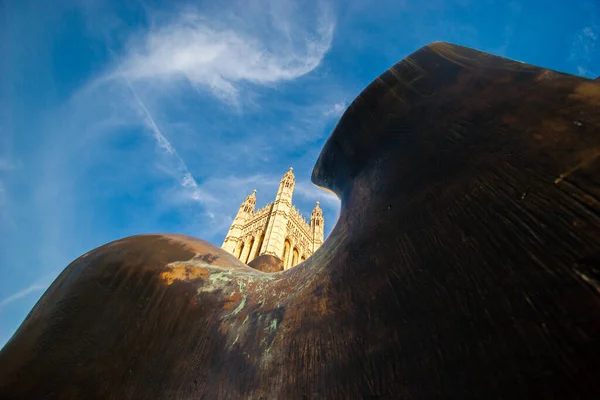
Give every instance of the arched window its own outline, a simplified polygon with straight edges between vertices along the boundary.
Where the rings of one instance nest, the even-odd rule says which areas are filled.
[[[237,249],[235,253],[234,254],[236,258],[240,259],[242,252],[243,252],[244,244],[243,242],[240,242],[237,247]]]
[[[292,261],[291,266],[294,266],[298,264],[299,253],[297,249],[298,248],[294,248],[292,257]]]
[[[247,245],[248,247],[248,253],[243,261],[245,263],[247,263],[252,260],[250,252],[252,249],[252,248],[254,241],[254,237],[252,237],[249,241]]]
[[[286,264],[290,249],[290,242],[286,239],[284,243],[284,249],[282,259],[285,268],[289,268],[288,264],[287,266]]]
[[[259,240],[258,243],[254,257],[255,258],[259,256],[260,254],[264,239],[264,234],[259,234],[258,239]]]

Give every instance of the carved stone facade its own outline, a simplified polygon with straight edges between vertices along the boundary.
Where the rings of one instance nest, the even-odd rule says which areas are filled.
[[[267,254],[277,257],[283,261],[283,268],[288,269],[302,262],[312,254],[322,245],[324,238],[324,218],[318,201],[312,212],[309,223],[292,204],[292,197],[295,184],[295,180],[292,167],[281,179],[275,201],[256,211],[255,207],[256,203],[255,190],[242,203],[223,243],[222,248],[228,251],[243,262],[248,263],[260,255]]]

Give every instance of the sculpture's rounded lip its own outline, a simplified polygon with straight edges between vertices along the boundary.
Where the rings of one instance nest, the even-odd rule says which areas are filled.
[[[327,140],[314,166],[311,177],[312,183],[321,188],[332,192],[341,198],[343,190],[348,182],[362,167],[352,155],[366,151],[361,146],[360,140],[365,138],[364,132],[356,132],[359,134],[353,136],[349,134],[353,119],[366,119],[365,109],[369,104],[365,99],[380,91],[383,82],[396,79],[395,74],[392,70],[402,68],[408,59],[426,51],[433,46],[444,46],[452,44],[444,42],[433,42],[420,48],[389,68],[370,83],[350,104],[344,112]]]
[[[404,113],[409,114],[414,101],[422,97],[412,89],[413,84],[428,75],[436,73],[435,66],[440,60],[446,60],[465,68],[504,69],[515,68],[521,70],[538,70],[534,66],[502,58],[485,52],[446,42],[436,41],[423,46],[392,66],[374,80],[355,98],[342,115],[326,142],[312,171],[311,180],[316,186],[333,191],[340,199],[345,188],[367,163],[371,162],[376,149],[384,145],[385,136],[376,136],[381,127],[377,125],[377,110],[384,101],[393,101],[398,103],[397,117]],[[400,82],[402,88],[401,92],[391,93],[389,87],[397,87]],[[382,115],[378,117],[383,120],[389,116]],[[431,57],[434,52],[435,57]]]

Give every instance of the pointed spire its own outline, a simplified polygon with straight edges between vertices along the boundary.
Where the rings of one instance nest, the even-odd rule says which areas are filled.
[[[250,213],[253,214],[254,212],[255,207],[256,203],[256,195],[255,197],[256,190],[253,190],[253,192],[245,198],[244,202],[241,204],[240,208],[240,212]]]
[[[284,175],[282,179],[283,180],[287,179],[285,178],[290,178],[294,179],[294,176],[293,169],[291,166],[289,169]]]
[[[290,168],[283,176],[280,182],[277,198],[287,197],[287,201],[291,201],[291,197],[294,189],[295,183],[295,178],[292,170],[294,169],[290,167]]]
[[[315,207],[312,212],[311,219],[318,218],[322,218],[322,208],[321,210],[319,201],[317,201]]]
[[[256,197],[255,195],[256,193],[256,189],[254,189],[251,194],[246,197],[246,202],[254,203],[255,205],[256,201]]]

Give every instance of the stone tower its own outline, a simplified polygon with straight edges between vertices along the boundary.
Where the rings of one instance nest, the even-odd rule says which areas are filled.
[[[322,244],[324,239],[324,219],[318,201],[311,215],[310,225],[292,203],[292,198],[295,185],[295,178],[291,167],[281,179],[275,200],[259,210],[255,211],[256,199],[256,189],[249,195],[241,205],[224,241],[222,247],[243,262],[248,263],[259,256],[265,254],[277,257],[283,262],[283,268],[288,269],[303,261],[316,251]]]
[[[312,212],[311,216],[310,227],[313,240],[312,244],[314,252],[318,248],[323,244],[324,236],[324,220],[321,208],[320,209],[318,200],[315,207]]]
[[[295,184],[295,179],[292,168],[285,174],[281,180],[272,210],[271,214],[272,218],[270,218],[266,228],[266,234],[269,239],[264,245],[262,250],[264,254],[276,256],[282,259],[285,265],[286,261],[282,252],[287,231],[287,227],[292,207],[292,197]]]

